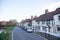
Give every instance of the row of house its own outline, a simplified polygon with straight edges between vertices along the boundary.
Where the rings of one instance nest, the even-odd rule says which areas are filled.
[[[32,20],[30,19],[25,19],[27,20],[22,20],[22,22],[20,24],[23,29],[26,29],[27,27],[31,27],[31,24]]]
[[[45,14],[38,16],[40,17],[34,16],[36,17],[31,16],[31,19],[27,19],[22,21],[20,24],[20,25],[24,27],[28,27],[31,26],[35,33],[36,32],[47,32],[56,33],[60,33],[60,7],[55,10],[56,11],[49,12],[47,8],[45,11]],[[28,26],[28,24],[29,24],[29,25]]]

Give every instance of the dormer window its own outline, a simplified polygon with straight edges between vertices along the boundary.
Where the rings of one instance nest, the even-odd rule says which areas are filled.
[[[60,19],[60,14],[58,17],[59,21]]]

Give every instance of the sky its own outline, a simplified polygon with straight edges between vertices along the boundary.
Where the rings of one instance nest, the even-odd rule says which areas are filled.
[[[4,21],[3,20],[7,21],[11,19],[15,19],[19,22],[23,19],[27,19],[32,17],[30,16],[35,16],[35,15],[39,16],[45,13],[45,10],[48,9],[50,13],[52,10],[53,12],[56,8],[60,7],[60,0],[0,0],[0,21]]]

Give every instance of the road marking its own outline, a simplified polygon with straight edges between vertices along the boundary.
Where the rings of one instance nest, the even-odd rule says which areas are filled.
[[[13,38],[13,32],[15,31],[12,31],[11,40],[15,40]]]

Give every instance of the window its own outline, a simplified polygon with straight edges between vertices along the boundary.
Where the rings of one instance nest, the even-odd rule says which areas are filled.
[[[45,26],[42,26],[42,28],[45,32],[46,30]]]
[[[50,24],[50,21],[47,21],[46,24]]]
[[[34,24],[33,27],[34,29]]]
[[[46,23],[44,22],[46,21],[42,21],[42,24]]]
[[[50,21],[48,21],[48,24],[50,24]]]
[[[60,31],[60,27],[57,27],[57,30]]]
[[[38,23],[39,25],[39,20]]]
[[[35,29],[36,30],[40,30],[40,26],[36,26]]]
[[[60,19],[60,14],[58,17],[59,21]]]

